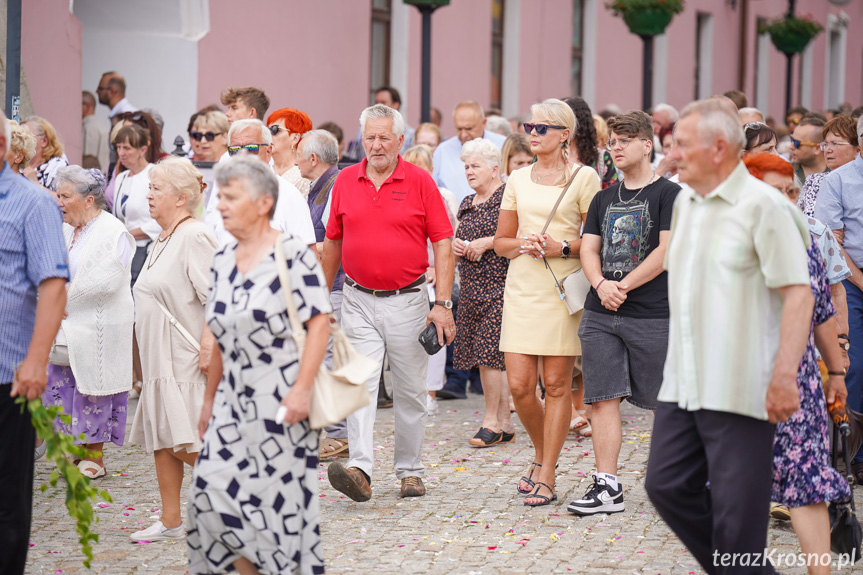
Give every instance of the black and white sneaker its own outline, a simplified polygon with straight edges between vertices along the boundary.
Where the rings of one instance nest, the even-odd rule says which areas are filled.
[[[622,491],[622,485],[618,485],[618,489],[614,490],[607,484],[605,480],[594,475],[594,483],[584,496],[580,499],[569,504],[567,508],[570,512],[583,516],[605,513],[610,514],[624,511],[624,503]]]

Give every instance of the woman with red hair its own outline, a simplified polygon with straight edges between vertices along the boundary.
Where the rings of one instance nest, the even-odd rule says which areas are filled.
[[[850,272],[842,257],[838,244],[825,225],[809,217],[809,225],[812,244],[808,251],[810,282],[815,301],[807,348],[799,367],[797,377],[800,408],[791,418],[776,427],[773,452],[773,483],[771,497],[771,517],[790,519],[804,553],[830,554],[830,523],[826,501],[847,502],[851,496],[850,488],[842,476],[829,463],[829,431],[827,403],[847,398],[843,360],[837,335],[837,326],[829,283],[839,284]],[[792,165],[777,155],[762,153],[745,156],[743,160],[752,175],[775,187],[795,203],[797,194]],[[825,391],[816,354],[816,345],[827,368],[829,376]],[[829,567],[809,566],[809,573],[829,573]],[[769,228],[770,214],[765,214],[765,228]],[[827,262],[821,254],[826,249]],[[819,249],[819,239],[824,246]]]
[[[301,176],[299,168],[296,164],[297,160],[297,148],[303,135],[312,129],[312,123],[309,117],[303,112],[290,108],[283,108],[271,113],[267,120],[267,124],[273,136],[273,167],[277,175],[282,176],[301,191],[304,197],[308,196],[310,190],[311,182]]]

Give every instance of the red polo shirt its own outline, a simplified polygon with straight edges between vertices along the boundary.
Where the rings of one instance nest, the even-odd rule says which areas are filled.
[[[426,171],[405,161],[400,156],[395,170],[378,191],[366,174],[367,160],[342,170],[334,183],[326,235],[331,240],[342,240],[342,264],[346,275],[361,285],[372,289],[393,290],[407,286],[428,270],[427,239],[435,242],[451,237],[453,232],[442,197],[434,181]]]

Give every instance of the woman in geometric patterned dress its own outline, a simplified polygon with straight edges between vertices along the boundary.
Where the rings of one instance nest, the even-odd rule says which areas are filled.
[[[277,178],[264,162],[251,158],[234,158],[215,169],[220,198],[218,206],[227,230],[237,239],[214,256],[206,319],[218,343],[213,355],[200,424],[203,446],[196,465],[189,496],[189,529],[187,539],[191,573],[224,573],[233,568],[242,573],[324,573],[323,557],[320,539],[317,476],[319,432],[308,427],[311,387],[325,352],[329,334],[328,314],[331,310],[325,280],[316,256],[303,241],[271,228],[269,222],[278,193]],[[291,330],[274,254],[275,241],[283,241],[294,299],[307,332],[306,346],[300,359]],[[284,424],[275,421],[280,404],[288,408]]]

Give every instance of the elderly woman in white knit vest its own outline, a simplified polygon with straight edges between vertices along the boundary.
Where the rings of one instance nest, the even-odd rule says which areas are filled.
[[[129,286],[131,277],[130,265],[135,249],[134,239],[119,220],[104,210],[106,206],[103,191],[105,180],[99,170],[85,170],[78,166],[68,166],[57,170],[55,182],[57,199],[63,213],[65,238],[69,249],[70,281],[68,288],[66,316],[62,323],[48,369],[49,382],[42,399],[45,406],[59,405],[72,417],[71,426],[57,420],[56,430],[77,436],[83,433],[89,455],[77,464],[84,476],[95,478],[104,476],[106,471],[102,453],[103,444],[109,441],[123,446],[126,422],[128,393],[131,387],[131,360],[133,317],[133,301]]]
[[[185,534],[181,514],[180,494],[185,464],[193,467],[202,446],[197,427],[203,404],[207,373],[214,342],[211,332],[205,327],[204,310],[210,286],[210,271],[217,243],[208,227],[193,217],[201,201],[202,175],[186,158],[168,157],[152,167],[147,198],[150,213],[162,230],[146,259],[134,288],[136,311],[136,335],[140,346],[143,375],[143,385],[130,436],[131,442],[142,446],[153,455],[162,503],[162,516],[154,525],[130,535],[133,540],[153,541],[183,538]]]

